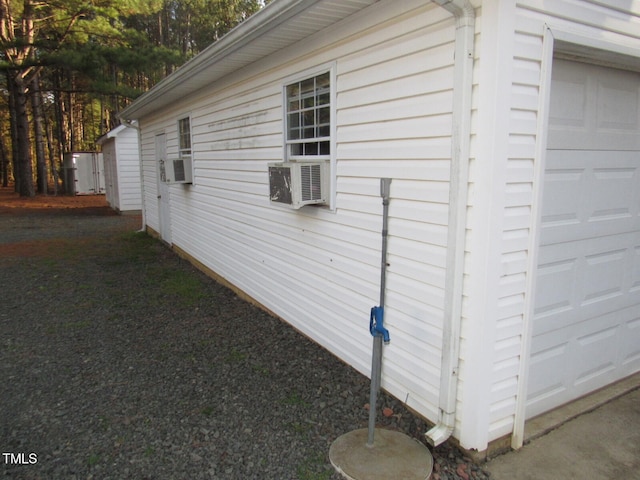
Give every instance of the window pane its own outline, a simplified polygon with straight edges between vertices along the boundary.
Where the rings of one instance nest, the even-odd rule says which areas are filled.
[[[326,107],[318,110],[318,123],[321,124],[329,124],[330,122],[330,108]]]
[[[297,98],[299,95],[299,83],[295,83],[288,86],[287,87],[287,97],[289,98],[293,98],[291,97]]]
[[[318,129],[318,137],[326,137],[330,136],[330,126],[328,125],[324,126],[320,126]]]
[[[329,71],[325,73],[320,75],[316,77],[316,80],[317,88],[321,88],[323,87],[328,88],[330,85],[330,76]]]
[[[326,140],[319,142],[320,138],[328,139],[331,134],[331,117],[330,72],[288,85],[285,90],[287,96],[286,101],[287,142],[299,141],[305,139],[305,143],[289,143],[289,154],[294,156],[315,155],[330,155],[330,141]]]
[[[313,108],[315,105],[315,99],[313,95],[308,95],[303,98],[302,107],[303,108]]]
[[[319,106],[328,105],[330,102],[330,97],[329,93],[320,93],[317,98],[316,104]]]
[[[302,126],[311,126],[315,125],[315,121],[314,110],[308,110],[303,112],[302,113]]]
[[[305,80],[300,83],[300,93],[303,97],[304,96],[308,94],[314,94],[315,86],[315,80],[314,78],[310,78]]]
[[[291,151],[291,155],[301,155],[302,153],[302,144],[295,143],[297,144],[291,144],[290,147]]]
[[[190,122],[189,118],[183,118],[178,121],[179,137],[179,149],[184,152],[189,153],[191,148]]]
[[[289,129],[295,128],[300,126],[299,119],[299,113],[296,112],[288,115],[288,125]]]
[[[313,142],[314,143],[308,143],[304,144],[304,155],[316,155],[318,154],[317,147],[317,143]]]

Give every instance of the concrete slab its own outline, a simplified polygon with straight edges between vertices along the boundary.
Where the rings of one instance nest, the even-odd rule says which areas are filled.
[[[426,446],[402,433],[383,429],[375,429],[373,446],[368,446],[368,429],[360,429],[345,434],[334,441],[330,448],[329,455],[330,460],[335,469],[345,478],[351,480],[425,480],[430,477],[433,465],[433,458]]]
[[[590,412],[579,416],[548,433],[533,440],[518,451],[514,451],[492,459],[483,465],[483,469],[489,472],[493,480],[564,480],[572,478],[583,478],[591,480],[640,479],[640,387],[630,392]]]

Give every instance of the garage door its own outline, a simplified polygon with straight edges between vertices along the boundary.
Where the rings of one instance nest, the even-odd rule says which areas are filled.
[[[527,417],[535,416],[640,370],[640,73],[556,59],[553,66],[547,155],[543,193],[542,214],[527,408]]]

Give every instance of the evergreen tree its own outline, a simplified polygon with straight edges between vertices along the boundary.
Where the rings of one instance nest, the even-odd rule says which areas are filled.
[[[97,137],[116,126],[116,113],[135,97],[149,88],[260,8],[264,2],[254,0],[0,0],[0,68],[5,74],[8,115],[10,122],[10,142],[3,141],[5,155],[11,153],[17,192],[25,196],[34,196],[32,151],[37,154],[38,192],[46,188],[46,148],[50,158],[61,160],[63,152],[75,150],[92,150]]]

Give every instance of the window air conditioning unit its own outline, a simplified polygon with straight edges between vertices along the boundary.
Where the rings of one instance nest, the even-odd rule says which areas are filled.
[[[270,197],[271,202],[288,205],[296,209],[312,204],[325,204],[329,202],[328,162],[287,162],[283,163],[268,164]]]
[[[167,160],[165,164],[165,179],[166,183],[174,184],[181,183],[185,184],[188,183],[192,183],[192,159],[188,156]]]

